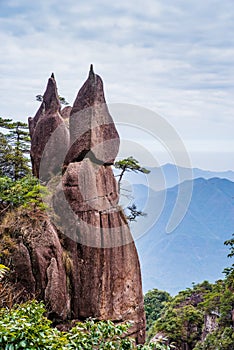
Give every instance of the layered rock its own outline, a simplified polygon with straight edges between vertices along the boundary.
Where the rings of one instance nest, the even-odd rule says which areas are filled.
[[[45,240],[40,238],[39,247],[31,246],[31,260],[38,262],[38,274],[30,277],[36,291],[41,291],[40,296],[48,303],[50,312],[61,318],[84,319],[90,317],[103,320],[110,319],[116,322],[133,321],[133,326],[130,331],[137,343],[143,343],[145,339],[145,322],[140,267],[137,252],[124,214],[118,203],[118,188],[111,167],[118,152],[119,144],[119,137],[113,121],[105,102],[102,79],[95,74],[92,65],[88,78],[78,93],[77,97],[71,110],[67,109],[63,114],[66,118],[69,114],[69,140],[66,127],[61,116],[56,84],[53,75],[49,80],[47,88],[43,98],[43,102],[36,115],[30,122],[30,129],[32,140],[31,156],[33,163],[33,174],[53,184],[53,175],[59,173],[63,165],[63,176],[53,195],[53,208],[59,223],[59,229],[64,234],[62,247],[58,244],[52,250],[53,254],[49,251]],[[52,238],[54,243],[56,231],[52,224]],[[62,267],[58,256],[65,256]],[[62,301],[60,309],[57,300],[56,293]],[[44,230],[43,236],[49,232]]]

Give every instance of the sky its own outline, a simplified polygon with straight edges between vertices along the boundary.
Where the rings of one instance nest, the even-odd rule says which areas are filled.
[[[232,0],[199,0],[195,1],[179,0],[173,1],[165,0],[123,1],[91,0],[87,1],[71,0],[62,1],[54,0],[0,0],[0,89],[1,95],[0,116],[26,121],[27,117],[35,115],[38,105],[35,96],[44,92],[48,77],[54,71],[60,94],[72,104],[79,89],[87,77],[89,66],[93,62],[95,71],[104,79],[106,99],[108,103],[132,104],[152,111],[163,118],[183,142],[193,167],[214,170],[234,170],[233,154],[234,146],[233,134],[234,130],[234,5]],[[157,163],[173,162],[173,153],[162,140],[158,140],[158,124],[154,121],[149,129],[143,131],[144,117],[138,128],[128,117],[128,127],[122,123],[117,125],[123,140],[137,142],[139,147],[151,153]],[[136,147],[132,144],[127,151],[134,153]]]

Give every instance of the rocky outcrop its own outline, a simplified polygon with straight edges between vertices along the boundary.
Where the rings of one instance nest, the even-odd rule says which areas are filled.
[[[22,237],[20,237],[18,244],[17,251],[14,255],[13,259],[15,268],[16,278],[18,280],[20,280],[21,287],[26,290],[30,294],[35,294],[36,290],[36,282],[33,273],[33,269],[30,254],[23,241]]]
[[[18,250],[27,265],[16,273],[18,280],[22,279],[22,270],[28,271],[24,287],[30,289],[45,301],[52,318],[57,320],[94,318],[103,320],[110,319],[115,322],[132,321],[133,325],[130,332],[138,344],[145,341],[145,322],[140,267],[137,252],[124,214],[118,203],[118,187],[111,168],[119,149],[119,137],[113,121],[106,105],[101,78],[95,74],[92,65],[88,78],[80,90],[72,108],[64,110],[61,117],[60,107],[54,75],[49,80],[42,104],[34,118],[29,120],[32,143],[31,153],[34,175],[53,184],[54,175],[63,173],[60,183],[55,188],[52,200],[54,212],[59,223],[57,230],[50,220],[46,219],[39,232],[28,239],[25,235]],[[69,133],[64,122],[69,115]],[[22,259],[18,258],[16,265],[23,266]]]
[[[12,273],[11,282],[14,286],[14,290],[20,299],[16,301],[24,301],[30,298],[37,298],[44,301],[50,318],[57,322],[63,321],[70,317],[70,297],[67,282],[67,278],[66,265],[64,261],[64,249],[62,246],[56,229],[50,221],[45,213],[39,211],[35,212],[30,212],[26,209],[19,213],[13,213],[11,220],[6,227],[6,233],[4,233],[15,250],[11,252],[11,261],[10,261]]]
[[[201,340],[204,341],[207,335],[215,331],[218,327],[218,320],[219,314],[218,316],[217,312],[214,312],[210,314],[205,314],[204,319],[204,323],[202,335]]]

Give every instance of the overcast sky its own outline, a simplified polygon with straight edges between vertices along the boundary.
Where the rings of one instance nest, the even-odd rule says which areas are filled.
[[[54,71],[58,85],[59,93],[72,103],[80,87],[87,76],[90,63],[94,64],[95,71],[103,77],[107,102],[127,103],[141,106],[154,111],[170,123],[183,141],[191,158],[193,166],[214,170],[234,169],[233,153],[234,147],[234,6],[233,0],[198,0],[194,1],[182,0],[171,1],[167,0],[119,1],[113,2],[105,0],[101,1],[91,0],[87,1],[71,0],[62,1],[54,0],[0,0],[0,85],[1,95],[0,116],[23,120],[35,114],[38,104],[35,100],[35,95],[43,93],[49,76]],[[137,137],[139,142],[150,149],[157,158],[157,146],[153,147],[146,134]],[[122,138],[128,138],[127,134],[120,130]],[[132,140],[136,133],[132,129]]]

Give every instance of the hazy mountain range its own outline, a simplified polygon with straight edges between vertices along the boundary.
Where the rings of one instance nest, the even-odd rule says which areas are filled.
[[[132,189],[132,195],[137,206],[147,212],[147,217],[138,219],[132,226],[141,263],[144,291],[155,288],[166,290],[173,294],[181,290],[191,286],[192,282],[200,282],[206,279],[212,282],[223,277],[222,270],[232,263],[227,257],[228,249],[222,242],[229,239],[234,231],[234,182],[224,178],[224,174],[234,181],[233,172],[215,173],[198,169],[194,169],[193,173],[195,177],[201,174],[204,178],[196,178],[162,191],[156,191],[141,184],[133,184]],[[192,197],[187,211],[183,219],[176,229],[170,234],[166,234],[166,227],[176,201],[179,188],[186,188],[192,182],[193,188]],[[164,168],[168,186],[177,180],[173,178],[174,167],[168,164]],[[219,174],[222,178],[211,176]]]
[[[140,184],[149,185],[153,190],[158,191],[163,189],[172,187],[186,180],[190,180],[198,178],[202,178],[207,179],[216,177],[221,178],[227,179],[234,182],[234,171],[224,171],[220,172],[216,171],[203,170],[198,168],[193,168],[191,169],[174,165],[175,164],[166,164],[160,167],[145,167],[151,171],[148,175],[138,173],[134,173],[128,172],[124,177],[125,181],[132,184]]]
[[[154,179],[161,170],[164,175],[165,179],[166,187],[172,187],[176,185],[181,182],[178,175],[180,172],[182,176],[182,180],[189,180],[192,173],[192,179],[201,178],[208,179],[216,177],[221,178],[227,179],[231,181],[234,181],[234,172],[230,170],[229,171],[217,172],[206,170],[204,170],[197,168],[190,169],[182,167],[179,167],[172,164],[166,164],[159,168],[152,168],[150,169]]]

